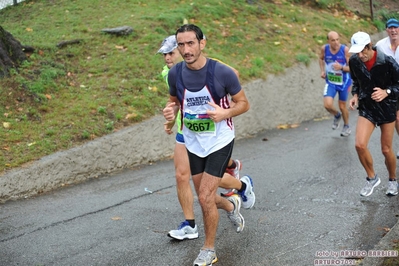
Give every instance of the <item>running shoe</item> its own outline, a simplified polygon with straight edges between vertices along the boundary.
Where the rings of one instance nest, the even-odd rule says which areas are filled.
[[[398,193],[398,184],[396,180],[394,181],[388,181],[388,188],[386,192],[386,195],[391,196],[396,196]]]
[[[240,160],[235,159],[234,161],[236,165],[236,167],[232,169],[226,168],[226,173],[230,174],[231,175],[237,179],[240,179],[239,171],[242,169],[242,164]],[[221,191],[221,196],[226,197],[228,197],[236,193],[236,190],[234,189],[223,189],[222,193]]]
[[[338,128],[340,123],[341,117],[342,117],[341,113],[337,113],[340,115],[337,117],[334,116],[333,124],[332,125],[332,129],[334,130]]]
[[[246,209],[249,209],[253,207],[255,203],[255,194],[253,188],[253,182],[251,177],[246,175],[239,179],[246,184],[246,188],[245,191],[241,192],[239,192],[237,193],[241,196],[242,202],[242,207]]]
[[[371,179],[367,177],[367,180],[365,185],[363,189],[361,190],[360,195],[365,197],[369,196],[373,193],[373,189],[380,184],[380,179],[379,179],[376,174],[376,177],[372,179]]]
[[[190,239],[194,239],[198,238],[198,228],[196,224],[194,228],[191,227],[187,221],[183,221],[179,226],[177,230],[173,230],[169,231],[168,236],[175,239],[179,240]]]
[[[228,218],[230,219],[233,224],[238,228],[236,229],[237,233],[240,233],[244,228],[245,222],[243,217],[240,213],[241,201],[240,197],[236,194],[235,194],[231,196],[226,199],[233,203],[234,207],[233,211],[227,213]]]
[[[193,264],[195,266],[210,266],[217,262],[218,260],[218,259],[214,250],[208,249],[201,249],[199,254]]]
[[[347,125],[345,125],[342,130],[341,135],[343,137],[347,137],[351,134],[351,130],[349,126]]]

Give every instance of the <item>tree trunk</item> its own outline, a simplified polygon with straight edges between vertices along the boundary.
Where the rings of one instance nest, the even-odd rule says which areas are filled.
[[[3,76],[8,76],[10,68],[15,68],[19,66],[22,62],[27,59],[26,55],[23,50],[21,43],[13,37],[10,33],[5,30],[0,26],[0,78],[5,77]]]

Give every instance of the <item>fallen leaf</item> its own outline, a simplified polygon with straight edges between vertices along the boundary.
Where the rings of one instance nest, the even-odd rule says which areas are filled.
[[[127,119],[131,119],[137,117],[137,114],[135,113],[131,113],[133,114],[127,114],[125,118]]]
[[[328,117],[323,117],[319,118],[314,118],[313,121],[321,121],[331,119]]]
[[[292,128],[296,128],[300,126],[300,124],[291,124],[290,127]]]
[[[292,128],[296,128],[300,126],[300,124],[281,124],[276,127],[279,129],[285,129]]]
[[[288,129],[289,127],[289,125],[287,124],[283,124],[285,125],[278,125],[277,128],[280,129]]]
[[[33,143],[28,143],[28,145],[29,147],[36,144],[36,142],[31,142]]]
[[[387,227],[384,227],[380,228],[382,231],[389,232],[391,229]]]
[[[121,220],[122,218],[118,216],[113,217],[111,219],[115,221],[117,220]]]
[[[50,100],[52,98],[51,95],[47,94],[46,95],[45,94],[46,98]]]
[[[26,28],[26,31],[31,32],[34,30],[31,28]]]
[[[9,129],[11,125],[9,122],[3,122],[3,127],[7,129]]]

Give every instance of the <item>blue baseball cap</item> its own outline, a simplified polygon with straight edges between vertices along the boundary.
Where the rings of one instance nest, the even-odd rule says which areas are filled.
[[[175,49],[177,48],[177,43],[175,35],[172,35],[164,39],[162,43],[160,48],[157,53],[161,53],[166,54],[171,52]]]
[[[394,27],[397,28],[399,27],[399,21],[396,19],[394,18],[389,19],[386,23],[386,28]]]

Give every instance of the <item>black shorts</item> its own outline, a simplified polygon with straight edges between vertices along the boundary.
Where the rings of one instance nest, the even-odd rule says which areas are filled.
[[[367,100],[359,101],[358,111],[360,116],[364,117],[377,126],[378,126],[396,121],[396,103],[389,102],[390,100],[389,98],[387,102],[376,103],[372,100]]]
[[[234,140],[228,144],[224,147],[214,152],[203,158],[196,155],[187,150],[189,159],[190,165],[191,174],[194,175],[199,174],[205,172],[213,176],[222,178],[224,174],[228,164],[229,160],[231,157],[234,144]]]

